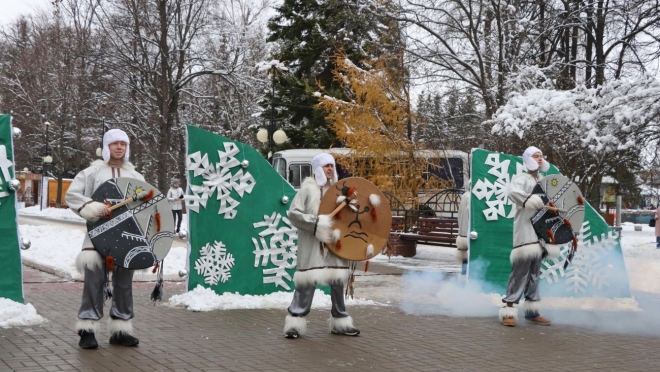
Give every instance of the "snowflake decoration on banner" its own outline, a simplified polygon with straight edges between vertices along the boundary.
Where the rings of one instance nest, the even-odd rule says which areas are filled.
[[[0,172],[5,180],[0,179],[0,198],[4,198],[10,195],[4,190],[3,186],[10,178],[9,168],[13,166],[13,162],[8,159],[8,151],[5,145],[0,145]]]
[[[255,249],[253,252],[255,255],[254,267],[258,267],[260,262],[262,267],[267,267],[269,262],[276,266],[275,268],[263,269],[263,284],[273,283],[290,291],[290,287],[284,279],[291,282],[292,278],[286,270],[291,269],[296,267],[297,250],[297,229],[293,227],[289,219],[274,211],[270,216],[264,215],[264,220],[253,224],[254,229],[268,227],[259,233],[259,238],[252,238]],[[284,222],[284,226],[278,228],[281,222]],[[267,236],[271,236],[268,242],[265,240]]]
[[[219,160],[215,165],[209,162],[207,154],[202,155],[200,151],[188,155],[188,170],[193,172],[193,176],[203,176],[202,185],[189,184],[192,194],[186,197],[188,209],[199,214],[199,206],[206,208],[207,200],[217,191],[217,199],[220,203],[218,214],[224,214],[224,219],[235,219],[237,212],[236,208],[241,203],[231,196],[232,191],[236,192],[241,199],[245,193],[250,194],[257,182],[250,173],[241,169],[240,162],[234,157],[240,152],[236,144],[229,142],[223,143],[225,151],[218,150]],[[232,175],[231,170],[238,167],[238,172]]]
[[[504,218],[514,218],[516,209],[515,204],[509,200],[506,192],[507,188],[510,183],[513,176],[523,172],[524,166],[520,163],[516,163],[516,174],[512,175],[509,174],[510,159],[500,161],[500,153],[490,153],[485,160],[486,165],[491,166],[487,173],[496,177],[494,183],[485,178],[477,180],[472,189],[472,193],[480,200],[485,200],[488,208],[482,211],[488,221],[496,221],[500,216]],[[506,213],[505,206],[511,206],[510,213]]]
[[[219,281],[226,282],[231,276],[230,270],[234,266],[235,260],[231,253],[227,253],[225,246],[222,242],[214,241],[213,245],[208,243],[200,249],[200,258],[195,261],[195,269],[199,275],[205,276],[205,283],[211,285],[217,285]]]
[[[616,235],[612,231],[602,235],[598,238],[591,241],[591,235],[589,221],[585,221],[582,226],[578,238],[581,243],[572,261],[565,270],[563,266],[569,251],[568,245],[562,246],[560,256],[556,262],[549,260],[545,260],[541,270],[540,279],[545,279],[551,284],[559,282],[564,276],[567,287],[565,291],[576,293],[580,292],[585,293],[588,286],[594,286],[600,291],[605,286],[610,286],[608,274],[607,265],[603,262],[603,258],[613,252],[617,245]]]

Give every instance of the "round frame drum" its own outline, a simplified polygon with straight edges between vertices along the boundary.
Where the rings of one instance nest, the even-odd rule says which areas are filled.
[[[346,200],[353,200],[351,204],[343,207],[335,217],[334,232],[335,243],[326,245],[336,255],[342,258],[353,261],[360,261],[367,260],[378,254],[384,248],[388,241],[392,222],[392,216],[388,201],[383,193],[372,183],[365,179],[357,177],[350,177],[339,181],[330,187],[322,199],[319,209],[319,214],[330,214],[339,206],[338,198],[347,195],[349,188],[353,187],[356,192],[354,199],[350,197]],[[376,207],[372,202],[378,200]]]
[[[87,223],[88,233],[96,250],[104,257],[112,256],[116,266],[132,269],[143,269],[148,268],[163,260],[172,246],[173,238],[174,223],[170,205],[165,196],[147,182],[132,178],[120,177],[103,182],[91,196],[94,201],[105,203],[110,206],[117,204],[137,195],[145,194],[153,190],[153,196],[149,199],[133,201],[114,210],[110,217],[102,217],[94,223]]]

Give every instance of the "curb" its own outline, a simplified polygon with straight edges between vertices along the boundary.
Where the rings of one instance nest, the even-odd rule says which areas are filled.
[[[84,282],[84,277],[78,278],[79,277],[74,277],[69,273],[62,270],[39,263],[38,263],[26,258],[22,258],[22,264],[28,267],[57,276],[70,281],[80,282]],[[133,282],[155,282],[157,278],[156,274],[151,274],[148,268],[143,270],[138,270],[134,273]],[[163,280],[171,282],[185,281],[185,278],[181,278],[176,274],[167,274],[163,276]],[[143,274],[142,271],[149,272],[148,274]]]

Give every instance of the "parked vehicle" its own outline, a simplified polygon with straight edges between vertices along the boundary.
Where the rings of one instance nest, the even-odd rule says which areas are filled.
[[[312,158],[318,154],[323,153],[329,153],[339,156],[345,156],[349,154],[352,149],[346,148],[334,148],[330,149],[297,149],[278,151],[273,156],[273,166],[276,171],[295,188],[298,189],[305,178],[312,176],[311,162]],[[426,158],[428,165],[424,177],[438,177],[444,180],[454,180],[456,188],[463,188],[466,179],[469,178],[469,167],[468,154],[464,152],[455,150],[419,150],[417,154]],[[338,165],[337,170],[340,179],[352,176]]]

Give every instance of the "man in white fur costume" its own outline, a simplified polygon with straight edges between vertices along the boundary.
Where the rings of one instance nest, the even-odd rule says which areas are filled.
[[[528,171],[514,177],[508,187],[507,193],[510,200],[515,203],[517,209],[514,219],[514,246],[510,256],[512,268],[507,287],[506,297],[502,301],[507,304],[498,312],[500,320],[504,326],[515,326],[517,311],[512,304],[517,304],[524,294],[525,299],[523,306],[525,317],[528,321],[541,325],[550,325],[551,321],[539,315],[540,307],[539,278],[542,259],[548,254],[552,257],[559,257],[559,246],[541,243],[532,225],[531,219],[544,205],[542,198],[532,192],[540,177],[538,173],[539,169],[544,172],[549,169],[549,163],[544,160],[541,150],[532,146],[525,150],[523,154],[523,163]]]
[[[67,192],[66,201],[70,209],[88,221],[94,222],[103,216],[108,216],[110,212],[105,204],[93,201],[91,197],[96,189],[107,180],[118,177],[127,177],[144,180],[143,176],[137,172],[129,161],[129,139],[126,133],[116,128],[106,132],[103,138],[102,160],[96,160],[89,167],[78,173]],[[84,283],[81,306],[78,315],[76,330],[81,338],[79,344],[84,349],[98,348],[98,344],[95,336],[99,331],[99,322],[103,315],[104,298],[108,282],[108,269],[101,255],[95,250],[90,238],[86,234],[81,251],[76,259],[76,267],[79,272],[84,274]],[[132,284],[133,270],[115,266],[112,270],[112,284],[113,290],[108,329],[111,344],[130,346],[138,345],[139,340],[131,335],[133,331],[131,320],[134,316],[133,309]]]
[[[332,242],[332,233],[333,221],[328,215],[318,215],[321,198],[338,179],[336,171],[334,158],[329,154],[316,155],[312,160],[313,176],[304,180],[300,190],[292,201],[288,214],[290,221],[298,230],[297,270],[293,278],[296,288],[291,305],[289,306],[284,328],[285,338],[296,338],[300,335],[304,335],[306,330],[306,321],[305,316],[310,312],[314,293],[317,284],[329,285],[331,289],[332,308],[329,323],[331,333],[345,335],[356,336],[361,332],[353,326],[353,320],[345,310],[344,297],[344,288],[350,276],[349,262],[335,255],[325,247],[323,243]]]

